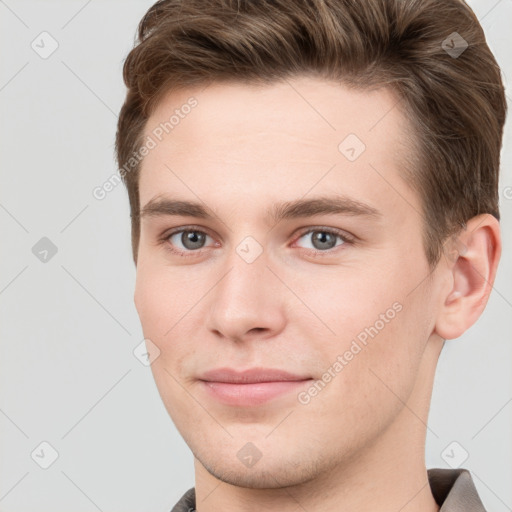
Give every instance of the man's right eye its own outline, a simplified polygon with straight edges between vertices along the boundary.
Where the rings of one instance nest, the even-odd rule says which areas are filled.
[[[174,253],[179,255],[188,256],[188,253],[199,253],[203,249],[207,239],[211,237],[203,231],[192,228],[180,228],[164,235],[162,241],[166,243],[166,247]]]

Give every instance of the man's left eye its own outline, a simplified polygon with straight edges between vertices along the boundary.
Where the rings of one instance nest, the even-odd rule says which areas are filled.
[[[302,234],[298,240],[303,238],[309,241],[310,245],[305,248],[321,251],[325,251],[344,244],[348,239],[338,232],[324,229],[314,229]],[[342,243],[337,243],[338,238]]]

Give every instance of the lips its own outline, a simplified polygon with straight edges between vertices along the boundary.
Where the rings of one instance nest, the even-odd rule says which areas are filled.
[[[300,381],[309,379],[311,377],[293,374],[279,369],[261,368],[254,368],[243,371],[237,371],[233,369],[226,368],[222,368],[205,372],[200,378],[200,380],[215,382],[245,384],[267,382]]]
[[[296,374],[277,369],[265,368],[254,368],[242,371],[238,371],[228,368],[220,368],[203,373],[199,379],[206,393],[211,397],[227,405],[243,407],[248,406],[257,406],[276,398],[281,395],[295,391],[307,384],[313,379],[309,376]]]

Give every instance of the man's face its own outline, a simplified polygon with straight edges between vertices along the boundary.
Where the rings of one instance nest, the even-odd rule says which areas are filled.
[[[418,380],[434,325],[440,286],[435,277],[428,279],[429,269],[422,243],[421,201],[399,176],[399,166],[406,149],[401,145],[409,126],[390,91],[357,92],[333,83],[305,77],[264,87],[222,83],[168,94],[147,122],[145,135],[157,142],[142,162],[140,183],[141,228],[135,300],[145,336],[161,351],[151,367],[159,392],[174,423],[200,463],[221,480],[249,487],[275,487],[300,483],[359,457],[384,440],[388,427],[425,429],[419,418],[426,411],[408,411],[405,405],[411,396],[430,397],[429,384]],[[340,210],[291,209],[277,220],[268,213],[282,211],[287,203],[321,198],[340,200]],[[233,375],[206,375],[217,369],[256,370],[251,379],[267,383],[226,383]],[[196,203],[212,216],[206,217],[168,205],[166,214],[157,214],[164,200]],[[283,370],[294,376],[295,382],[274,382],[280,378],[261,369]],[[166,135],[160,123],[166,123],[179,109],[179,119]],[[192,108],[182,108],[192,95],[198,103]]]

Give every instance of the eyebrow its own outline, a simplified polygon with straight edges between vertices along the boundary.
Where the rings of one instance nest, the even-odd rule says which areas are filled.
[[[307,199],[302,199],[274,204],[266,213],[268,221],[276,223],[282,220],[309,217],[325,214],[338,214],[354,216],[362,216],[378,218],[383,216],[376,208],[357,200],[343,196],[323,196]],[[150,200],[143,208],[140,213],[140,217],[179,216],[188,216],[208,220],[212,220],[218,217],[209,208],[200,203],[182,200],[176,200],[159,196]]]

